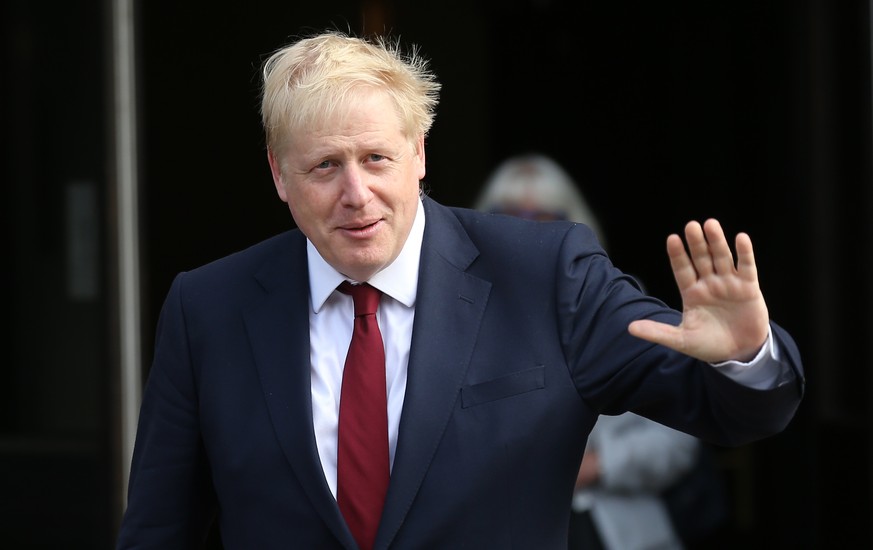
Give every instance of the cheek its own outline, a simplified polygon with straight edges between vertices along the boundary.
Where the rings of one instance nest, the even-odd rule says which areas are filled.
[[[327,219],[330,215],[330,210],[334,201],[325,193],[314,192],[314,188],[303,189],[289,185],[287,189],[288,203],[292,216],[297,224],[301,229],[310,227],[316,223],[321,219]]]

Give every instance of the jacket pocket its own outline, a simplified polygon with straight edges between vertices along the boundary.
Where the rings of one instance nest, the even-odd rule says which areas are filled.
[[[530,369],[520,371],[487,381],[462,387],[461,394],[462,408],[466,408],[528,392],[543,389],[545,385],[545,366],[541,365]]]

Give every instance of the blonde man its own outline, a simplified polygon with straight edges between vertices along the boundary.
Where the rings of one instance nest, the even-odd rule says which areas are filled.
[[[421,56],[388,40],[367,40],[330,32],[303,39],[274,53],[265,64],[263,114],[271,170],[279,199],[287,203],[297,228],[178,276],[170,287],[158,326],[154,359],[145,390],[129,485],[129,500],[117,548],[189,548],[198,546],[215,521],[225,550],[289,548],[324,549],[513,548],[566,549],[571,497],[587,436],[599,415],[634,411],[666,425],[729,446],[777,434],[789,423],[804,393],[799,353],[790,336],[770,319],[758,284],[749,236],[737,236],[737,266],[718,221],[690,222],[684,231],[690,254],[678,234],[668,238],[669,257],[685,302],[681,313],[646,295],[610,261],[591,230],[569,222],[543,224],[440,205],[419,192],[425,173],[425,139],[433,119],[440,86]],[[356,313],[351,297],[337,289],[345,282],[368,285],[382,292],[376,315],[384,345],[388,484],[384,500],[372,511],[376,523],[360,530],[338,506],[338,446],[343,370]],[[372,482],[363,470],[355,483]]]

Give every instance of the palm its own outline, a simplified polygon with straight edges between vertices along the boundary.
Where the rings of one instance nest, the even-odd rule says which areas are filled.
[[[630,332],[636,336],[671,348],[704,361],[717,362],[731,359],[748,360],[756,354],[767,337],[769,318],[767,308],[759,286],[751,241],[746,233],[738,235],[736,240],[737,258],[736,265],[720,224],[712,218],[702,226],[696,222],[690,222],[685,229],[688,251],[678,235],[671,235],[667,242],[668,254],[683,303],[683,317],[679,327],[648,320],[634,321],[629,327]]]

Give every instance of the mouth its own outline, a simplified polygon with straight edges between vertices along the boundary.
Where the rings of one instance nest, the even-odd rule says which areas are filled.
[[[340,228],[343,232],[351,236],[358,238],[368,237],[375,233],[382,222],[381,218],[374,221],[369,221],[355,222],[343,225]]]

